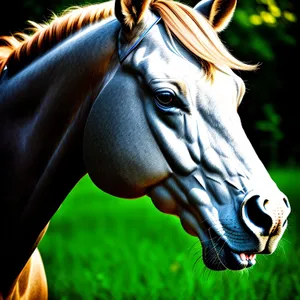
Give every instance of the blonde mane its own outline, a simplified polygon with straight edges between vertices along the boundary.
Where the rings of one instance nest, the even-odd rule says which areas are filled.
[[[54,16],[52,20],[47,24],[38,24],[34,22],[29,22],[32,26],[31,30],[32,34],[17,33],[11,36],[1,36],[0,40],[6,44],[5,46],[0,46],[0,74],[5,66],[23,66],[39,55],[44,53],[58,43],[82,28],[88,25],[113,15],[114,11],[114,1],[91,5],[83,7],[73,7],[64,11],[60,17]],[[216,66],[228,66],[233,69],[246,70],[254,70],[256,66],[244,63],[233,57],[222,43],[218,36],[205,17],[204,17],[188,6],[181,3],[170,0],[152,0],[149,7],[160,14],[167,30],[174,36],[191,52],[199,59],[208,78],[212,80]]]
[[[39,24],[29,20],[31,34],[26,34],[18,32],[11,36],[4,36],[0,37],[0,41],[6,45],[0,47],[0,75],[5,66],[14,67],[22,66],[53,47],[60,42],[84,27],[88,25],[109,17],[113,15],[114,11],[114,1],[80,7],[76,6],[68,8],[59,16],[53,15],[53,16],[49,23]]]
[[[214,71],[217,67],[222,67],[227,66],[233,69],[242,70],[255,70],[258,66],[244,63],[232,56],[221,41],[213,28],[205,17],[190,7],[181,3],[168,0],[154,0],[151,4],[151,9],[158,11],[163,20],[166,27],[183,45],[199,59],[209,80],[213,80]]]

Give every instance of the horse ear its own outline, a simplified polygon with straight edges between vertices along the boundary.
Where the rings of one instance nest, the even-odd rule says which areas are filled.
[[[237,0],[202,0],[193,8],[202,14],[206,17],[207,17],[214,29],[218,32],[219,32],[225,29],[231,20],[233,16],[236,6],[236,4]]]
[[[149,6],[151,0],[116,0],[115,3],[115,15],[118,20],[119,20],[123,27],[130,29],[130,30],[143,19],[143,17]]]

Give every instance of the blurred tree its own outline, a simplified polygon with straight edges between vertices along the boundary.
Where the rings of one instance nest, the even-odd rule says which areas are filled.
[[[262,120],[256,121],[256,128],[265,134],[265,138],[263,140],[262,144],[268,151],[270,155],[270,160],[269,162],[272,167],[277,167],[278,159],[278,147],[279,143],[283,138],[283,134],[280,128],[281,119],[280,115],[276,113],[272,104],[268,103],[263,105],[263,110],[265,118],[266,119]]]

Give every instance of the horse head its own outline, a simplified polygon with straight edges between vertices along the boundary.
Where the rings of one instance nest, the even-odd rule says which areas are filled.
[[[96,99],[87,120],[84,137],[84,159],[90,177],[99,188],[117,197],[132,198],[148,195],[159,210],[179,217],[185,230],[201,240],[204,264],[211,269],[218,270],[230,269],[237,270],[252,266],[255,262],[256,254],[270,254],[274,251],[287,226],[287,218],[290,212],[289,202],[273,181],[252,147],[243,129],[237,110],[245,91],[245,86],[241,78],[232,71],[230,67],[239,63],[226,52],[216,34],[225,28],[232,18],[236,4],[235,0],[215,0],[201,1],[193,10],[182,5],[170,6],[169,1],[129,0],[116,0],[115,15],[120,25],[118,44],[119,66]],[[182,25],[186,27],[186,32],[181,30]]]

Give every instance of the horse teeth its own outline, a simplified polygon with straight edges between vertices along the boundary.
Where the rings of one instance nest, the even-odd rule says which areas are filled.
[[[246,254],[244,253],[240,253],[239,255],[242,261],[245,261],[246,259]]]
[[[242,261],[249,260],[254,260],[256,258],[256,254],[250,254],[240,253],[239,255]]]

